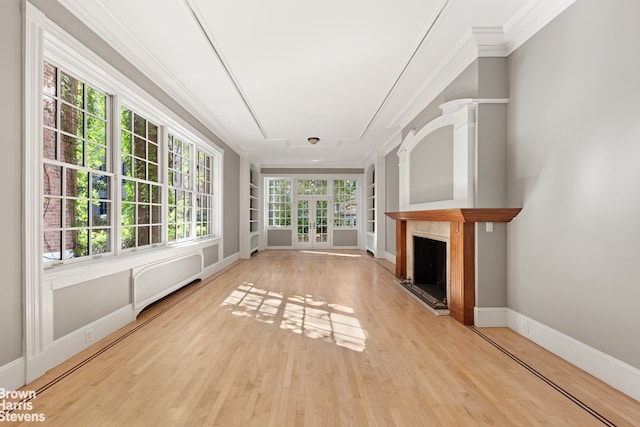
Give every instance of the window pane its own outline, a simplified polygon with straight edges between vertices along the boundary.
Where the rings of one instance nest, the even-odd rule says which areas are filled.
[[[136,246],[135,233],[135,227],[123,227],[121,234],[121,248],[126,249],[131,248]]]
[[[146,137],[147,136],[146,131],[146,120],[138,115],[134,113],[134,133],[142,137]]]
[[[106,170],[106,147],[104,146],[88,143],[87,146],[87,167],[92,169],[99,170]]]
[[[61,199],[57,198],[51,198],[45,197],[43,207],[43,225],[44,229],[58,228],[62,227],[62,206]]]
[[[154,125],[153,123],[149,122],[148,125],[148,138],[149,140],[157,143],[158,141],[158,126]]]
[[[60,108],[60,129],[65,132],[74,135],[81,137],[84,136],[84,132],[83,128],[84,124],[84,113],[80,110],[66,104],[62,104]]]
[[[131,118],[132,114],[131,111],[123,107],[121,109],[121,129],[130,131],[132,130],[131,123]]]
[[[62,259],[61,256],[61,251],[62,231],[45,231],[43,238],[43,258],[44,262],[58,261]]]
[[[150,227],[146,226],[142,226],[138,228],[138,246],[142,246],[149,245],[150,243]]]
[[[101,201],[99,202],[93,202],[91,206],[92,226],[106,226],[110,225],[110,203]]]
[[[43,189],[45,195],[62,195],[62,167],[44,164],[43,169]]]
[[[67,236],[65,247],[65,251],[64,258],[67,259],[76,258],[86,256],[89,254],[89,237],[88,232],[85,228],[80,230],[70,230],[66,232]]]
[[[73,137],[66,135],[61,135],[61,158],[60,160],[66,163],[82,166],[84,165],[84,152],[83,154],[84,145],[81,139],[77,139]]]
[[[88,227],[88,211],[89,201],[82,199],[68,199],[66,203],[66,220],[65,227],[67,228]]]
[[[44,71],[43,92],[49,95],[56,96],[57,92],[57,69],[52,65],[46,62],[44,64]]]
[[[83,106],[83,96],[84,84],[78,80],[63,72],[60,72],[60,81],[61,99],[67,102],[80,108],[84,107]]]
[[[106,122],[102,120],[89,115],[87,118],[87,138],[92,141],[106,146]]]
[[[150,229],[152,230],[151,242],[152,244],[161,243],[162,239],[161,232],[161,226],[154,226]]]
[[[122,153],[129,154],[127,155],[133,154],[132,151],[131,139],[132,137],[130,133],[126,131],[122,131],[121,136],[121,149]]]
[[[57,124],[57,104],[55,99],[51,97],[45,95],[43,98],[43,124],[49,127],[56,128]]]
[[[85,172],[73,169],[67,169],[66,174],[66,190],[65,194],[69,196],[87,198],[89,198],[88,172]]]
[[[94,230],[92,233],[92,253],[93,255],[105,253],[109,252],[110,242],[109,238],[110,234],[108,230],[102,229],[100,230]]]
[[[43,136],[43,159],[55,160],[57,157],[57,134],[54,130],[44,129]]]
[[[106,96],[96,91],[92,87],[87,87],[87,108],[90,113],[102,119],[106,119]]]

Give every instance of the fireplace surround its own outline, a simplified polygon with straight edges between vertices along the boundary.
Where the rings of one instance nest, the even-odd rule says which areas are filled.
[[[464,208],[460,209],[447,209],[393,212],[385,213],[396,221],[396,278],[401,279],[408,279],[407,264],[409,257],[408,248],[413,246],[412,241],[412,234],[408,233],[406,229],[425,228],[442,230],[448,228],[449,248],[448,270],[449,274],[449,305],[450,315],[458,321],[466,325],[472,325],[474,321],[473,311],[475,304],[475,275],[476,271],[475,234],[476,223],[510,222],[520,212],[521,208]]]

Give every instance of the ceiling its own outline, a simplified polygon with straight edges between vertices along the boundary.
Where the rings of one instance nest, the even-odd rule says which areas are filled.
[[[407,123],[406,118],[426,105],[433,88],[444,85],[482,52],[482,45],[504,46],[510,41],[503,35],[543,0],[327,0],[315,2],[296,0],[58,0],[230,146],[262,166],[347,167],[363,166],[372,156],[397,144],[401,127]],[[321,138],[315,146],[306,141],[311,135]],[[469,40],[475,43],[471,54],[465,50]]]

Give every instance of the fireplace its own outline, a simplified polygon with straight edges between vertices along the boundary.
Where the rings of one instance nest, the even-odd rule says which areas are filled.
[[[413,240],[414,255],[413,262],[413,285],[422,290],[421,295],[425,301],[434,308],[447,308],[447,242],[414,235]]]
[[[448,258],[446,274],[448,281],[447,305],[451,316],[463,324],[474,325],[475,292],[476,288],[475,277],[476,273],[475,256],[475,231],[477,222],[509,222],[520,212],[521,208],[461,208],[450,209],[392,212],[387,212],[386,215],[396,220],[396,276],[402,284],[416,294],[428,295],[408,277],[415,271],[413,267],[414,262],[413,239],[414,235],[433,236],[446,241]],[[442,225],[436,228],[436,224]]]

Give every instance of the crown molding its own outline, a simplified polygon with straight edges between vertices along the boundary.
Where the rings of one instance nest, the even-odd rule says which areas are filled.
[[[506,42],[506,49],[507,55],[509,55],[576,1],[574,0],[531,0],[517,13],[503,26]]]
[[[228,130],[202,103],[198,101],[196,96],[181,83],[178,78],[173,75],[160,60],[147,49],[142,42],[129,31],[125,25],[106,8],[101,0],[92,3],[101,9],[96,13],[94,7],[91,12],[86,3],[80,0],[57,0],[61,5],[81,20],[97,35],[111,46],[121,56],[149,78],[155,84],[177,102],[185,110],[209,129],[226,144],[236,152],[244,151],[246,149],[235,141]],[[126,34],[127,43],[120,41],[116,34]],[[102,24],[106,16],[110,25]]]
[[[575,0],[531,0],[502,27],[472,27],[428,77],[416,93],[404,106],[388,125],[389,128],[399,127],[404,128],[423,110],[467,67],[476,59],[482,57],[505,57],[509,55],[562,12],[575,2]]]
[[[444,58],[424,82],[416,93],[392,120],[388,125],[389,128],[404,128],[422,111],[461,73],[475,60],[480,57],[505,57],[506,53],[504,35],[500,27],[471,27],[456,45],[448,56]]]

